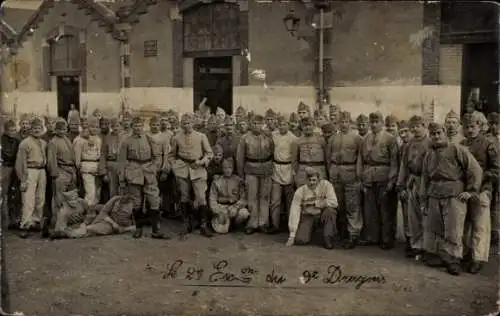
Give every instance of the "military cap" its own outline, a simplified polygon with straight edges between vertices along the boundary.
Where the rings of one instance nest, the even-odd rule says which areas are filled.
[[[499,113],[495,112],[491,112],[490,114],[489,112],[487,119],[489,123],[498,124],[499,120]]]
[[[65,120],[63,118],[59,118],[55,123],[55,129],[58,130],[65,130],[67,128],[67,124]]]
[[[309,106],[304,103],[301,101],[298,105],[297,111],[308,111],[310,110]]]
[[[332,123],[328,123],[321,126],[321,128],[322,132],[326,134],[329,134],[334,132],[335,131],[335,127]]]
[[[298,114],[294,112],[294,113],[291,114],[289,118],[289,121],[292,122],[298,122],[299,120]]]
[[[268,109],[265,114],[266,118],[271,117],[276,117],[277,115],[272,109]]]
[[[398,122],[398,118],[391,114],[385,117],[385,123],[386,125],[397,124]]]
[[[435,122],[431,122],[429,125],[429,131],[431,132],[435,132],[439,130],[444,130],[444,128],[442,124]]]
[[[280,115],[277,117],[277,121],[278,123],[287,122],[287,120],[285,116],[284,115]]]
[[[182,115],[181,120],[183,122],[192,121],[190,122],[194,121],[194,115],[189,113],[186,113]]]
[[[368,123],[369,121],[368,117],[366,115],[362,114],[361,114],[356,118],[356,122],[359,123]]]
[[[150,124],[155,123],[160,123],[160,121],[161,121],[159,116],[155,115],[156,116],[151,117],[149,121]]]
[[[264,117],[262,115],[256,114],[257,115],[253,115],[251,119],[252,122],[262,122],[264,121]]]
[[[142,118],[138,116],[134,116],[131,121],[132,124],[143,124],[143,122]]]
[[[409,122],[409,126],[410,125],[425,124],[425,121],[423,117],[422,116],[414,115],[410,118]]]
[[[14,120],[10,119],[8,120],[6,120],[4,124],[4,128],[7,129],[11,128],[12,127],[16,127],[16,124]]]
[[[317,176],[319,177],[320,175],[318,170],[312,167],[308,166],[307,166],[304,171],[306,175],[309,179],[309,177]]]
[[[43,121],[39,118],[34,118],[32,119],[31,119],[30,123],[31,127],[43,127]]]
[[[339,119],[342,120],[349,120],[350,122],[351,118],[351,113],[347,111],[341,111],[339,114]]]
[[[403,120],[399,121],[397,125],[398,125],[398,129],[408,129],[409,127],[409,125],[407,121],[406,120]]]
[[[314,119],[311,117],[306,117],[302,119],[301,122],[303,125],[310,124],[314,124]]]
[[[378,112],[373,112],[369,114],[369,120],[372,121],[376,120],[381,121],[383,120],[383,116],[380,112],[376,111]]]
[[[20,117],[21,122],[22,121],[26,121],[30,120],[30,115],[26,113],[24,115],[23,113]]]
[[[247,114],[246,113],[246,110],[241,106],[239,106],[236,110],[236,114],[243,115]]]
[[[230,116],[226,116],[224,120],[223,124],[228,126],[230,125],[234,125],[234,121],[232,117]]]
[[[445,118],[446,119],[452,118],[457,119],[459,119],[459,115],[452,110],[450,110],[447,114]]]

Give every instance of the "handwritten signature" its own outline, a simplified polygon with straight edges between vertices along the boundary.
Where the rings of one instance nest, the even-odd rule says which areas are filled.
[[[182,260],[178,259],[171,263],[166,265],[165,269],[162,273],[162,279],[173,280],[201,281],[206,282],[210,285],[225,284],[236,284],[249,285],[258,280],[259,276],[264,278],[261,280],[268,285],[283,285],[289,280],[286,274],[279,273],[274,267],[270,272],[263,274],[253,267],[248,265],[239,269],[231,267],[228,260],[217,260],[208,271],[197,266],[188,264]],[[304,270],[299,276],[299,281],[302,285],[314,283],[316,280],[325,286],[337,285],[342,284],[352,285],[355,289],[359,289],[367,284],[376,284],[381,285],[387,283],[385,275],[379,274],[370,275],[366,274],[348,274],[344,272],[341,266],[331,264],[324,272],[320,269]]]

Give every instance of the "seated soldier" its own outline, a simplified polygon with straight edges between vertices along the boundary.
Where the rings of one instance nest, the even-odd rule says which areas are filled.
[[[325,249],[333,249],[333,240],[336,230],[336,210],[338,206],[337,198],[332,184],[326,180],[320,179],[320,173],[315,169],[311,167],[306,167],[305,170],[308,182],[297,189],[294,195],[290,210],[288,223],[290,235],[286,245],[291,247],[293,244],[304,245],[310,242],[315,225],[319,220],[323,228],[323,239]]]
[[[223,175],[215,175],[210,188],[209,201],[209,205],[212,211],[213,215],[211,223],[215,232],[222,234],[228,233],[231,225],[231,221],[234,221],[234,224],[239,225],[244,223],[249,218],[249,211],[245,208],[246,206],[244,182],[238,175],[233,174],[234,166],[234,160],[231,158],[226,158],[223,162],[222,166],[223,170]]]
[[[61,207],[54,212],[52,220],[55,224],[54,230],[49,234],[52,239],[63,238],[66,236],[66,230],[70,227],[84,223],[91,223],[95,217],[95,212],[93,207],[89,206],[85,199],[79,197],[78,190],[77,189],[61,193],[62,200],[61,203],[62,203]]]
[[[103,236],[115,234],[121,234],[135,231],[135,226],[133,221],[132,212],[134,205],[133,197],[126,195],[128,196],[116,196],[112,198],[105,204],[96,206],[96,208],[100,208],[98,214],[90,224],[82,223],[78,228],[70,228],[66,230],[66,237],[71,238],[81,238],[95,236]]]

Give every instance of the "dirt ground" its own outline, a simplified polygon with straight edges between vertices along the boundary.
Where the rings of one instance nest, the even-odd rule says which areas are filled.
[[[326,250],[317,246],[285,248],[286,235],[269,236],[256,234],[251,236],[236,233],[209,240],[195,234],[184,240],[163,241],[146,238],[135,240],[130,236],[116,236],[78,240],[47,241],[35,237],[23,240],[12,234],[6,236],[7,259],[11,306],[13,311],[22,311],[26,316],[45,315],[164,315],[175,316],[180,315],[374,315],[486,315],[495,311],[498,294],[498,257],[492,259],[486,268],[478,275],[464,274],[455,278],[441,270],[429,268],[403,258],[402,247],[389,252],[374,248],[359,247],[353,250]],[[177,229],[170,222],[163,227],[175,237]],[[171,265],[177,260],[183,260],[183,264],[177,269]],[[327,270],[337,266],[337,272],[329,275]],[[227,268],[222,268],[223,260],[227,260]],[[219,262],[220,273],[213,267]],[[344,277],[340,278],[338,272],[341,268]]]

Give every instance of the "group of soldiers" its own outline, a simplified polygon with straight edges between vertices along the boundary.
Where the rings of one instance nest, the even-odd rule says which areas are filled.
[[[497,248],[499,227],[498,192],[499,158],[498,113],[491,113],[488,118],[473,109],[461,118],[451,110],[443,123],[427,122],[422,116],[413,116],[407,121],[377,112],[356,117],[334,105],[314,112],[303,102],[288,118],[269,109],[264,116],[238,108],[232,117],[219,108],[215,114],[197,112],[180,115],[172,111],[150,118],[147,132],[142,118],[125,113],[118,117],[106,118],[97,112],[88,117],[81,117],[73,108],[68,118],[21,118],[19,126],[12,120],[5,121],[2,142],[3,214],[12,228],[20,230],[20,237],[27,238],[34,230],[53,238],[74,238],[132,232],[134,238],[142,238],[144,226],[151,224],[151,238],[170,239],[160,228],[161,216],[181,216],[183,224],[181,237],[197,229],[207,238],[242,228],[247,235],[259,232],[274,234],[288,228],[287,246],[310,243],[316,229],[321,227],[323,246],[331,250],[339,241],[346,250],[361,245],[376,245],[383,249],[393,249],[396,239],[398,203],[402,206],[407,258],[421,257],[427,266],[445,267],[450,274],[457,275],[463,270],[476,274],[488,260],[491,245]]]

